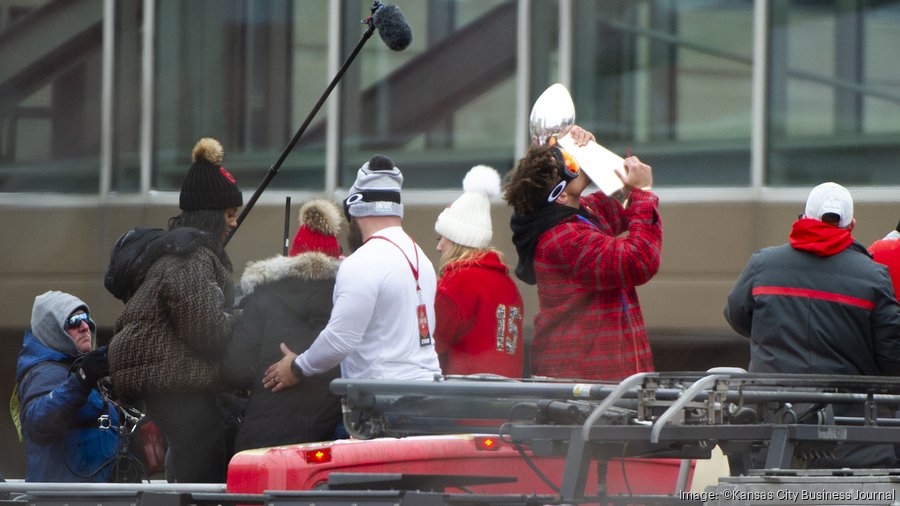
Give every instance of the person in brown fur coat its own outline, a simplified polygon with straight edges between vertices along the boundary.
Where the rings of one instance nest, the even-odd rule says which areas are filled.
[[[167,462],[167,478],[179,482],[224,482],[228,457],[221,411],[216,402],[216,393],[225,390],[221,362],[233,322],[234,289],[231,263],[223,248],[223,240],[236,225],[237,210],[242,204],[242,195],[232,176],[222,167],[223,149],[216,139],[204,138],[193,149],[193,162],[184,180],[180,196],[181,214],[169,220],[169,230],[161,239],[165,244],[162,255],[153,262],[142,281],[136,280],[137,289],[114,324],[114,334],[108,347],[112,384],[120,396],[144,408],[164,435],[171,457]]]

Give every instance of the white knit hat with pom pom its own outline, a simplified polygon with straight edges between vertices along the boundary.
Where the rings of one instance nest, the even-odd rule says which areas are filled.
[[[443,211],[439,215],[435,225],[435,231],[440,235],[455,243],[472,248],[482,249],[489,246],[492,236],[492,226],[490,212],[490,198],[500,195],[500,176],[493,168],[483,165],[478,165],[469,170],[463,180],[463,186],[464,194],[455,201]]]

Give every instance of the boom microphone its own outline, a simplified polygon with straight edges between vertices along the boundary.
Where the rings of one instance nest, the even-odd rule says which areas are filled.
[[[372,21],[384,43],[392,50],[397,51],[401,51],[408,47],[412,40],[412,32],[410,27],[406,22],[399,8],[394,5],[389,4],[378,7],[372,15]]]
[[[412,41],[412,32],[398,8],[393,5],[384,5],[378,0],[374,0],[371,15],[361,21],[368,27],[360,40],[350,53],[289,142],[265,176],[236,219],[236,225],[226,237],[223,242],[223,247],[228,244],[251,210],[262,193],[277,173],[286,158],[308,127],[315,116],[367,41],[373,34],[376,29],[387,46],[394,51],[400,51],[406,48]]]

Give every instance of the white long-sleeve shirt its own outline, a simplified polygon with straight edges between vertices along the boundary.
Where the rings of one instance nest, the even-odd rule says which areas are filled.
[[[309,349],[295,359],[305,375],[322,373],[340,363],[343,378],[363,379],[432,380],[435,374],[441,373],[433,342],[425,346],[420,345],[418,326],[417,308],[420,303],[415,280],[407,258],[414,268],[418,262],[419,284],[428,319],[429,334],[433,336],[435,322],[434,303],[436,287],[436,275],[432,263],[400,226],[384,228],[373,235],[385,237],[394,243],[379,239],[371,239],[342,262],[338,272],[333,295],[333,309],[329,322]]]

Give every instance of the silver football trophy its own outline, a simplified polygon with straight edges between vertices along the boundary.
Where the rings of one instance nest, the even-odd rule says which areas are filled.
[[[545,90],[534,103],[530,116],[530,135],[533,146],[547,143],[551,138],[555,138],[559,145],[573,156],[581,168],[596,186],[606,194],[618,198],[623,188],[623,183],[616,173],[624,171],[624,159],[592,140],[586,146],[577,146],[572,138],[568,134],[569,129],[575,124],[575,107],[569,91],[561,83],[555,83]]]

